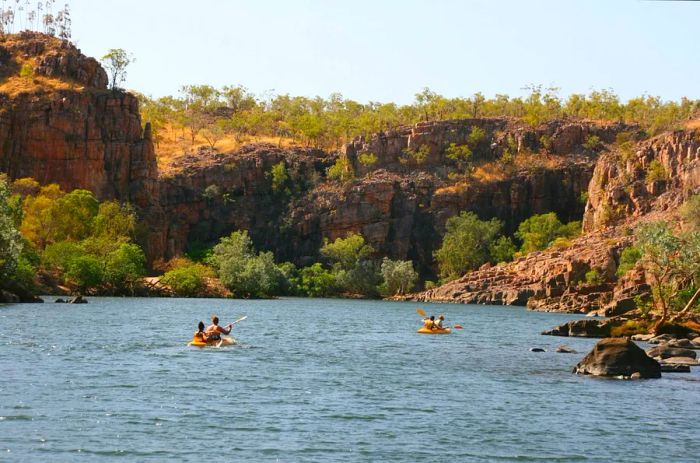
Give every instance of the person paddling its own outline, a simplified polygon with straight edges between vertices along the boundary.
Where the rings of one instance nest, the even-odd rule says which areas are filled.
[[[216,340],[220,340],[222,335],[229,335],[233,327],[233,324],[229,324],[224,328],[219,326],[219,320],[218,316],[214,315],[212,317],[212,324],[206,328],[206,334],[209,339]]]
[[[432,315],[428,318],[423,319],[425,329],[434,330],[435,328],[435,317],[436,316]]]
[[[443,323],[445,319],[444,315],[440,315],[436,321],[434,323],[434,329],[445,329],[445,327],[443,325]]]
[[[209,338],[206,333],[205,330],[205,326],[203,322],[204,321],[200,321],[198,325],[198,331],[193,334],[193,341],[196,342],[206,342]]]

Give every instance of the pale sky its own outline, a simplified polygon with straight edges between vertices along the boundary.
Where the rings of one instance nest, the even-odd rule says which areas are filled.
[[[619,0],[430,0],[109,0],[70,0],[73,17],[73,38],[86,55],[100,57],[110,48],[123,48],[135,55],[137,62],[130,67],[126,87],[154,96],[173,94],[184,84],[244,85],[254,92],[326,97],[335,91],[358,101],[410,103],[416,93],[425,86],[448,97],[467,96],[479,91],[490,97],[498,93],[520,95],[527,84],[561,87],[561,96],[609,87],[625,99],[646,93],[667,99],[700,98],[700,2]]]

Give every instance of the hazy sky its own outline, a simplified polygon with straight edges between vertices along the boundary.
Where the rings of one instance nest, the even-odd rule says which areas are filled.
[[[123,48],[133,53],[138,61],[130,67],[126,87],[155,96],[174,94],[182,84],[243,85],[257,93],[269,92],[325,97],[334,91],[360,101],[411,102],[415,93],[426,86],[446,96],[467,96],[479,91],[490,97],[498,93],[518,95],[527,84],[561,87],[561,95],[612,87],[623,99],[647,93],[669,99],[700,98],[700,30],[700,2],[613,0],[474,0],[196,0],[72,0],[73,37],[85,54],[100,57],[110,48]]]

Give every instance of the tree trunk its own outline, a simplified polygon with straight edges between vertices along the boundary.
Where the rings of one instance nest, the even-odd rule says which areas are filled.
[[[683,309],[671,318],[670,322],[674,322],[680,318],[683,315],[689,311],[700,297],[700,288],[698,288],[692,297]]]

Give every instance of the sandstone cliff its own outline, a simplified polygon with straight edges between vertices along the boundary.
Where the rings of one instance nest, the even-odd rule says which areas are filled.
[[[668,133],[640,143],[626,157],[615,147],[598,159],[588,190],[589,197],[584,218],[584,235],[573,242],[572,246],[564,250],[553,249],[528,255],[514,262],[481,269],[443,286],[411,297],[415,300],[449,302],[526,305],[535,310],[588,313],[596,312],[602,315],[616,315],[635,308],[634,296],[647,294],[649,289],[642,274],[634,271],[617,280],[615,276],[621,250],[632,242],[631,229],[641,222],[655,220],[674,220],[677,208],[689,195],[700,191],[700,131],[689,130]],[[595,286],[585,284],[584,274],[591,269],[597,269],[605,282]],[[648,173],[653,162],[663,167],[663,178],[650,179]]]
[[[511,233],[525,217],[554,210],[563,221],[580,219],[585,215],[580,193],[590,192],[585,214],[586,231],[596,232],[574,243],[573,249],[534,254],[508,266],[482,270],[448,286],[419,296],[425,300],[458,300],[464,302],[529,303],[533,307],[551,310],[564,298],[566,310],[594,310],[609,301],[612,287],[579,289],[581,273],[595,267],[613,273],[620,249],[627,243],[623,233],[603,229],[617,220],[659,209],[656,198],[669,197],[661,202],[671,208],[683,195],[659,195],[698,187],[698,134],[683,131],[642,143],[624,165],[611,145],[620,132],[638,132],[637,127],[621,124],[555,121],[533,128],[511,119],[475,119],[422,123],[352,141],[337,154],[302,148],[281,149],[270,145],[252,145],[228,154],[205,150],[178,159],[164,174],[159,172],[149,128],[142,129],[136,98],[128,93],[108,91],[106,75],[95,60],[83,56],[71,43],[29,32],[0,42],[3,81],[0,85],[0,169],[14,178],[31,176],[43,183],[57,182],[65,189],[88,188],[104,199],[114,198],[135,203],[149,230],[144,244],[151,260],[174,257],[193,247],[210,245],[233,230],[248,229],[257,247],[274,251],[280,259],[303,265],[316,260],[323,240],[344,236],[350,232],[362,233],[381,255],[414,261],[424,276],[434,276],[433,253],[440,243],[447,218],[469,209],[483,218],[499,217]],[[445,155],[450,144],[465,144],[476,126],[485,134],[473,149],[475,164],[499,166],[509,152],[527,162],[505,167],[494,177],[475,175],[465,180],[453,177],[455,162]],[[326,171],[339,155],[348,159],[356,174],[356,180],[344,185],[326,178]],[[646,182],[644,170],[656,158],[668,172],[668,179]],[[290,177],[282,189],[274,190],[271,168],[282,161]],[[411,162],[405,152],[423,148],[427,154],[423,162]],[[375,154],[377,163],[368,166],[360,162],[362,154]],[[34,76],[18,77],[20,67],[29,63]],[[596,148],[588,147],[586,141],[593,136],[603,143]]]

